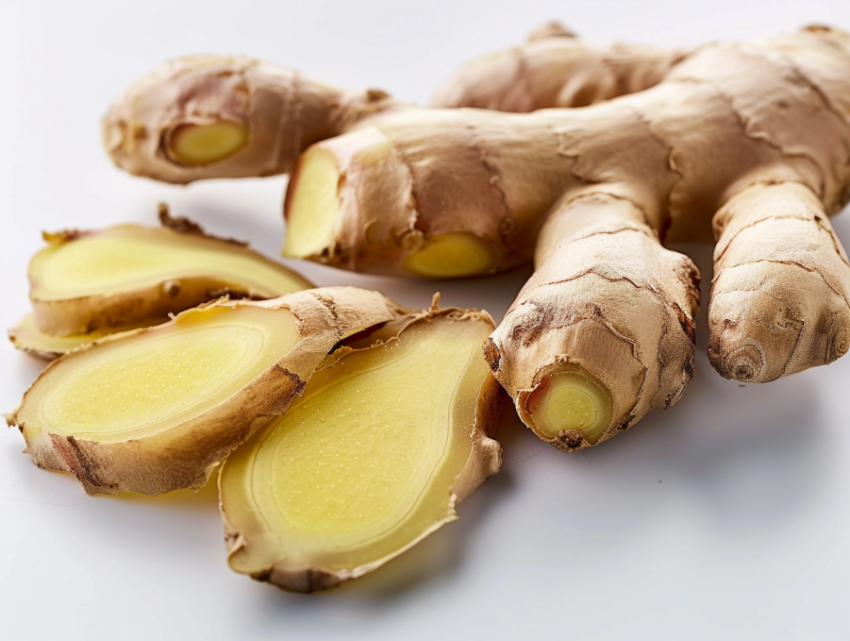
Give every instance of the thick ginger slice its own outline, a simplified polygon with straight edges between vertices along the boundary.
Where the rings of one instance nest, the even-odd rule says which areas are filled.
[[[490,317],[470,311],[433,309],[406,321],[399,334],[360,349],[341,347],[327,366],[319,370],[284,417],[272,421],[227,459],[219,479],[221,506],[226,528],[231,568],[292,591],[307,592],[329,588],[372,571],[456,517],[455,505],[500,468],[500,446],[490,438],[499,420],[502,393],[481,355],[481,345],[493,328]]]
[[[536,271],[487,345],[487,358],[526,423],[552,444],[569,452],[598,443],[637,423],[649,410],[675,404],[692,376],[698,272],[689,258],[663,248],[661,242],[718,242],[708,325],[711,363],[723,376],[761,383],[839,358],[850,344],[850,264],[827,219],[850,201],[850,34],[820,26],[750,43],[717,43],[682,51],[626,45],[595,49],[552,26],[536,34],[532,43],[473,62],[439,92],[437,102],[444,107],[485,107],[525,113],[506,113],[477,109],[416,109],[381,98],[368,109],[346,109],[327,137],[308,145],[297,135],[280,142],[280,147],[306,149],[289,182],[285,215],[295,234],[283,247],[288,254],[355,271],[437,277],[484,275],[534,261]],[[303,111],[281,110],[271,132],[276,140],[298,122],[319,122],[343,102],[304,101]],[[136,156],[112,156],[132,172],[151,160],[146,148],[126,145]],[[233,99],[200,82],[191,85],[211,106]],[[166,81],[154,90],[160,120],[180,106],[166,100]],[[193,180],[207,176],[202,170],[172,166],[170,179]],[[234,175],[244,175],[245,165],[237,163],[233,158]],[[208,175],[221,175],[225,164],[215,164]],[[149,112],[132,116],[141,123]]]
[[[62,336],[117,331],[134,324],[149,324],[224,295],[266,299],[314,287],[309,281],[292,270],[257,253],[240,243],[207,236],[198,226],[184,219],[172,219],[164,208],[159,212],[164,226],[157,228],[126,224],[95,231],[73,231],[44,235],[49,245],[33,257],[28,268],[36,328],[47,335]]]
[[[34,314],[29,314],[19,322],[17,326],[8,330],[8,335],[10,340],[16,348],[35,356],[47,360],[52,360],[84,345],[122,332],[156,325],[168,322],[169,318],[150,319],[131,325],[100,330],[84,334],[72,334],[61,336],[52,335],[41,331],[36,324]]]
[[[153,495],[177,489],[202,487],[217,464],[270,418],[282,415],[335,345],[344,338],[397,319],[404,311],[379,293],[353,288],[326,288],[302,292],[267,301],[219,302],[184,312],[165,325],[123,333],[78,349],[52,362],[27,391],[18,409],[6,417],[9,424],[18,426],[27,442],[27,451],[40,467],[72,472],[91,495],[132,491]]]

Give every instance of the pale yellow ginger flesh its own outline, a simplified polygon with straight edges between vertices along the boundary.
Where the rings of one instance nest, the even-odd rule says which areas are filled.
[[[264,297],[272,297],[304,288],[305,278],[241,246],[139,225],[121,225],[65,242],[53,244],[38,253],[31,263],[30,274],[34,283],[33,296],[48,301],[66,298],[109,294],[195,276],[214,277]]]
[[[491,273],[496,265],[496,256],[490,245],[485,241],[471,234],[461,232],[444,234],[433,237],[423,248],[411,252],[406,258],[404,264],[406,270],[415,275],[436,278],[447,278],[473,276]]]
[[[219,301],[185,312],[166,324],[110,336],[75,350],[52,362],[27,391],[18,409],[6,416],[7,424],[18,426],[27,444],[27,451],[40,467],[73,472],[89,494],[113,494],[125,490],[154,495],[177,489],[202,487],[220,461],[271,418],[282,416],[335,346],[348,336],[359,336],[371,328],[387,326],[408,312],[379,293],[347,287],[308,290],[265,301]]]
[[[32,300],[37,327],[43,332],[59,336],[90,333],[99,330],[119,331],[123,326],[157,320],[227,294],[235,297],[270,298],[314,287],[312,283],[293,271],[240,244],[205,235],[194,226],[189,231],[125,224],[97,231],[48,235],[49,245],[34,256],[29,267]],[[167,218],[166,223],[177,227],[181,221]]]
[[[81,346],[117,333],[159,324],[169,321],[167,317],[145,321],[132,325],[106,330],[100,330],[85,334],[74,334],[63,336],[56,336],[40,331],[35,321],[34,315],[29,314],[15,327],[8,331],[9,337],[16,348],[41,358],[52,360]]]
[[[333,239],[340,206],[339,197],[339,189],[341,177],[335,157],[329,152],[319,147],[314,147],[307,151],[300,160],[300,170],[298,174],[299,188],[293,194],[291,202],[287,203],[286,234],[283,249],[283,256],[294,258],[303,258],[312,257],[326,248]]]
[[[19,415],[20,420],[50,433],[89,441],[118,442],[154,436],[203,413],[231,397],[290,351],[299,339],[295,319],[288,311],[246,307],[241,308],[215,307],[185,313],[160,330],[137,333],[122,340],[113,340],[94,349],[78,353],[74,361],[57,361],[28,396],[28,403]]]
[[[491,329],[490,320],[438,318],[413,324],[394,341],[348,354],[314,376],[301,398],[284,417],[269,424],[227,460],[220,478],[221,503],[231,548],[230,565],[236,570],[292,590],[305,591],[327,588],[365,573],[408,548],[436,528],[456,518],[454,504],[498,468],[498,445],[486,437],[476,423],[476,407],[490,377],[480,346]]]
[[[244,124],[230,121],[218,121],[208,124],[186,124],[176,127],[168,139],[168,154],[177,161],[186,165],[205,165],[217,162],[233,156],[248,143],[249,135],[248,129]]]
[[[546,440],[569,438],[570,433],[575,433],[592,445],[596,443],[611,423],[613,411],[613,402],[610,392],[601,382],[580,366],[565,365],[562,372],[547,377],[531,395],[528,402],[529,412],[533,420],[533,429]]]

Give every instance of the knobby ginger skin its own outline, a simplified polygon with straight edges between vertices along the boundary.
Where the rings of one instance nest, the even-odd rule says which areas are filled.
[[[266,176],[289,172],[299,154],[312,143],[342,133],[353,123],[376,110],[388,108],[393,104],[385,93],[377,90],[345,91],[329,86],[286,68],[237,56],[195,55],[173,60],[140,79],[115,100],[102,120],[102,142],[115,163],[131,173],[181,185],[206,178]]]
[[[646,89],[659,83],[675,64],[679,63],[690,51],[682,49],[669,49],[620,42],[606,47],[593,46],[583,42],[557,23],[552,23],[532,33],[526,44],[488,55],[464,65],[434,93],[432,107],[469,107],[521,113],[554,107],[582,107]]]
[[[826,217],[839,211],[850,198],[850,38],[841,31],[812,27],[795,34],[749,43],[713,44],[685,52],[625,46],[601,53],[554,31],[523,48],[475,62],[437,94],[442,106],[478,105],[531,113],[507,113],[465,108],[424,110],[387,103],[349,119],[338,136],[315,143],[298,161],[288,189],[286,254],[358,271],[439,277],[490,274],[534,259],[536,272],[488,343],[486,353],[496,376],[512,395],[524,420],[543,438],[566,451],[593,445],[634,424],[650,409],[675,403],[691,376],[698,275],[690,259],[663,248],[659,242],[718,241],[709,323],[711,362],[722,375],[758,383],[836,359],[848,349],[850,266]],[[592,104],[582,109],[544,109]]]

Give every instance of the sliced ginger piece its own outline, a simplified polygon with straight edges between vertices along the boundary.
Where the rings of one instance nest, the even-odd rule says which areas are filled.
[[[185,312],[163,325],[113,336],[70,353],[52,362],[26,393],[20,407],[6,418],[8,423],[19,427],[27,443],[27,451],[40,467],[73,472],[90,494],[111,494],[124,490],[154,495],[176,489],[202,487],[217,463],[271,417],[282,415],[339,340],[395,319],[402,310],[379,293],[352,288],[327,288],[298,293],[267,301],[222,301]]]
[[[172,219],[164,208],[160,215],[164,227],[155,228],[126,224],[91,232],[66,232],[44,236],[49,245],[34,256],[28,267],[36,326],[43,332],[58,336],[90,333],[163,318],[229,293],[233,296],[266,299],[310,288],[314,285],[295,272],[238,243],[206,235],[198,226],[183,219]]]
[[[9,338],[16,348],[43,359],[52,360],[81,346],[114,334],[168,322],[168,317],[147,320],[126,326],[99,330],[84,334],[73,334],[62,336],[56,336],[42,332],[36,324],[34,314],[29,314],[15,327],[8,331]]]
[[[498,422],[502,395],[484,360],[481,345],[493,327],[491,318],[472,312],[433,309],[410,322],[396,338],[363,349],[341,348],[334,362],[319,371],[285,417],[273,420],[227,460],[218,483],[232,569],[286,589],[303,592],[325,589],[372,571],[456,517],[455,505],[500,468],[500,445],[488,437]]]

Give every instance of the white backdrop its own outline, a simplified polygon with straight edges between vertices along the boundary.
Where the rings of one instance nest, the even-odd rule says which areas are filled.
[[[639,427],[592,451],[567,456],[541,443],[508,414],[502,428],[505,468],[459,508],[460,518],[409,553],[364,580],[322,595],[291,595],[249,580],[228,570],[213,489],[158,498],[88,498],[69,476],[40,471],[31,463],[17,430],[0,430],[0,636],[5,639],[423,639],[488,638],[655,639],[835,639],[846,635],[846,600],[850,584],[850,359],[764,386],[740,385],[716,376],[704,356],[706,336],[698,334],[697,378],[676,408],[648,416]],[[277,256],[282,237],[281,202],[285,179],[219,181],[178,188],[128,176],[112,167],[99,145],[98,120],[112,96],[137,76],[172,56],[198,51],[244,53],[284,63],[341,85],[382,87],[409,101],[426,102],[431,92],[462,60],[521,41],[527,31],[554,16],[589,39],[688,44],[711,39],[757,37],[815,22],[850,28],[850,4],[843,0],[813,2],[669,1],[519,2],[261,1],[3,1],[0,7],[0,210],[2,214],[2,326],[10,327],[28,310],[26,262],[41,245],[40,230],[97,227],[124,221],[153,222],[160,199],[219,234],[249,239],[261,251]],[[500,319],[528,271],[467,283],[434,283],[361,277],[311,265],[296,266],[320,284],[354,284],[377,288],[409,305],[425,306],[436,288],[450,305],[484,307]],[[0,410],[11,411],[43,364],[0,343]],[[710,280],[710,247],[688,247],[703,272],[704,284]],[[850,245],[850,215],[835,220],[839,235]]]

